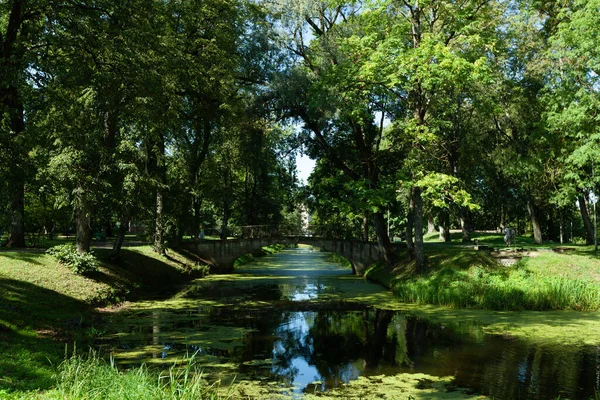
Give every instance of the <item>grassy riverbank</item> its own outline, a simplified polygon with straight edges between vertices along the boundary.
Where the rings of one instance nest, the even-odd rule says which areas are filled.
[[[382,284],[391,289],[401,302],[438,305],[460,308],[480,308],[494,310],[565,310],[594,311],[600,309],[600,256],[594,253],[592,247],[580,246],[559,249],[564,253],[553,252],[550,246],[528,247],[525,253],[513,252],[508,255],[527,255],[514,265],[504,267],[486,251],[473,251],[473,247],[460,244],[428,243],[425,247],[428,265],[427,271],[419,274],[414,273],[414,263],[403,261],[393,267],[376,265],[367,272],[367,277]],[[500,248],[501,235],[487,235],[484,241]],[[529,245],[527,238],[519,238],[521,245]],[[408,260],[404,252],[399,259]]]
[[[226,398],[227,392],[222,396],[218,391],[218,384],[207,384],[203,379],[202,372],[191,363],[184,367],[173,366],[167,371],[161,374],[151,371],[145,366],[136,367],[128,370],[120,370],[113,364],[93,353],[80,356],[74,355],[61,362],[56,369],[56,386],[52,389],[43,391],[17,392],[9,392],[0,390],[0,398],[7,400],[57,400],[61,399],[80,400],[95,399],[110,400],[133,399],[160,400],[172,400],[215,399]]]
[[[101,263],[98,271],[85,275],[77,275],[40,249],[0,251],[0,346],[3,350],[3,356],[0,360],[0,398],[29,399],[88,398],[92,394],[97,396],[102,385],[109,387],[101,397],[121,399],[125,393],[130,398],[199,398],[198,394],[212,393],[205,383],[201,386],[195,381],[179,387],[164,385],[165,378],[159,382],[157,373],[143,369],[133,370],[123,374],[97,358],[65,357],[75,352],[75,348],[85,351],[100,332],[102,315],[97,308],[125,301],[166,296],[191,279],[203,276],[208,269],[179,253],[169,249],[166,258],[154,253],[149,245],[123,248],[119,265],[109,262],[110,249],[98,248],[94,251]],[[274,245],[243,257],[238,262],[239,266],[252,260],[256,257],[280,251],[284,246]],[[74,377],[68,374],[76,370],[84,374]],[[112,381],[114,385],[103,385]]]
[[[75,343],[84,350],[97,333],[96,327],[101,317],[95,308],[124,300],[148,297],[170,290],[193,277],[201,276],[202,271],[192,262],[176,252],[170,251],[167,257],[162,257],[152,252],[150,245],[123,249],[120,265],[115,265],[108,262],[109,249],[97,249],[96,253],[101,261],[99,270],[87,276],[76,275],[42,251],[0,251],[0,346],[3,350],[0,360],[0,391],[19,391],[46,390],[57,384],[53,376],[56,367],[65,358],[65,351],[72,352]]]

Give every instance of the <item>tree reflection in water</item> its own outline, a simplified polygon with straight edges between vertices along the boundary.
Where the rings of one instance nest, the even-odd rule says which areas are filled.
[[[513,339],[489,336],[473,337],[465,332],[474,328],[465,325],[459,329],[434,324],[390,310],[366,309],[362,311],[282,311],[269,316],[260,314],[252,327],[259,329],[247,338],[246,349],[231,356],[238,362],[247,361],[256,356],[273,358],[270,374],[286,384],[313,391],[336,387],[360,376],[420,372],[438,376],[455,376],[456,386],[472,388],[474,392],[482,393],[499,398],[541,399],[558,397],[585,398],[593,394],[593,388],[597,387],[596,376],[600,368],[596,348],[569,349],[547,345],[536,345]],[[317,385],[308,385],[317,380]]]

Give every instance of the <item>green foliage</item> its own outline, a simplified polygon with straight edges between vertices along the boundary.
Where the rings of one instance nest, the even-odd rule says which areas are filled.
[[[600,127],[597,116],[600,109],[600,95],[597,88],[600,83],[598,72],[600,65],[600,54],[594,40],[600,33],[600,17],[597,11],[600,4],[597,0],[577,0],[561,8],[557,16],[557,23],[546,54],[552,67],[548,74],[548,82],[543,98],[546,106],[545,115],[549,129],[564,142],[559,157],[561,169],[558,181],[561,187],[556,202],[564,201],[585,190],[596,187],[600,184],[600,174],[594,171],[600,146]]]
[[[93,252],[79,253],[73,244],[65,244],[53,247],[47,250],[46,253],[54,257],[62,264],[68,266],[71,270],[77,274],[86,274],[97,270],[99,266],[99,262]]]
[[[456,177],[441,173],[430,173],[425,176],[416,182],[416,186],[421,187],[423,199],[429,201],[432,206],[443,209],[448,207],[449,203],[452,202],[462,207],[466,207],[473,211],[480,209],[479,205],[473,203],[471,195],[461,187],[460,180]]]

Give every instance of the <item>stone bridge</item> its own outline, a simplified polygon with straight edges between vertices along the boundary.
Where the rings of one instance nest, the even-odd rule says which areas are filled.
[[[278,237],[272,237],[220,240],[199,240],[191,242],[185,242],[181,244],[181,249],[191,253],[210,265],[213,272],[218,273],[232,273],[235,260],[241,256],[259,249],[265,246],[276,244],[304,244],[313,246],[325,251],[336,253],[349,260],[354,274],[363,275],[368,267],[383,258],[380,248],[376,242],[365,242],[357,240],[329,239],[297,236],[282,236]],[[404,248],[404,244],[395,244],[399,249]]]

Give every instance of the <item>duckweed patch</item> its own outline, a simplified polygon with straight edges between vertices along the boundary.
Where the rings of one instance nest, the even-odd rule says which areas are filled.
[[[457,309],[440,306],[397,303],[393,309],[431,321],[449,326],[472,324],[477,330],[486,334],[517,338],[533,343],[552,343],[567,346],[580,346],[585,345],[596,346],[600,345],[600,312],[548,311],[541,312],[535,311],[494,311],[475,309]]]
[[[394,399],[449,399],[488,399],[484,396],[469,394],[467,389],[461,389],[454,386],[454,377],[438,377],[420,373],[414,374],[403,373],[392,376],[383,375],[363,377],[353,380],[339,388],[333,389],[325,393],[318,392],[314,393],[305,393],[303,398],[308,400],[325,399],[369,399],[373,398]]]

